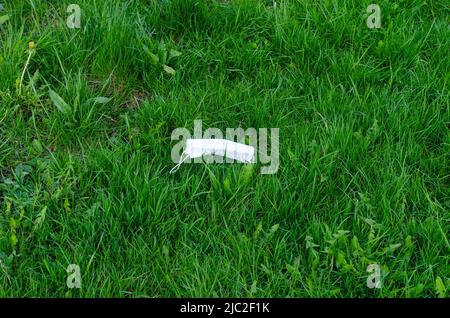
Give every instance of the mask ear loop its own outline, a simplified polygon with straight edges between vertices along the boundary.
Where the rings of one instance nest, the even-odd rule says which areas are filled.
[[[169,172],[169,174],[172,174],[176,172],[179,168],[183,162],[189,158],[189,155],[186,155],[184,150],[183,153],[181,155],[180,160]]]

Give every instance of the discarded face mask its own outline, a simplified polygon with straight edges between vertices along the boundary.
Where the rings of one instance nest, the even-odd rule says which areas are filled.
[[[180,160],[177,165],[170,170],[170,174],[176,172],[184,161],[188,159],[198,158],[204,156],[213,155],[220,156],[246,163],[251,163],[254,159],[255,151],[254,147],[224,139],[186,139],[186,147],[181,156]]]

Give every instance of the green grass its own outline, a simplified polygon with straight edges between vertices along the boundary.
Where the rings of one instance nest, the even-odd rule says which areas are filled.
[[[81,30],[66,28],[66,7],[74,1],[9,0],[0,14],[10,16],[0,27],[0,296],[53,297],[185,297],[449,297],[450,275],[449,114],[450,46],[449,9],[447,0],[375,1],[381,6],[382,29],[368,29],[366,7],[374,1],[279,1],[274,9],[269,1],[144,0],[138,1],[76,0],[82,10]],[[171,174],[171,130],[181,126],[192,131],[194,119],[203,119],[203,127],[280,128],[280,168],[275,175],[262,175],[239,164],[183,165],[176,174]],[[167,74],[160,64],[153,65],[150,52],[156,52],[161,43],[183,54],[169,62],[176,74]],[[366,287],[368,264],[380,264],[384,278],[381,290]],[[68,289],[66,284],[68,264],[81,266],[82,289]],[[68,111],[60,111],[50,99],[50,89],[67,102]],[[28,55],[29,41],[37,43],[19,91],[18,86]],[[110,101],[94,102],[95,97],[109,97]]]

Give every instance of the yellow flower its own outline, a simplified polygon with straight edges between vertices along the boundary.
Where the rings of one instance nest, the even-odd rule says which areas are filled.
[[[32,41],[30,43],[29,41],[28,48],[31,50],[36,48],[36,44]]]

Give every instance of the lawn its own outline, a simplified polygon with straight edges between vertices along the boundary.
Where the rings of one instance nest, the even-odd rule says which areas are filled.
[[[67,27],[68,7],[74,0],[55,1],[33,0],[0,1],[4,4],[0,14],[0,297],[44,297],[448,297],[450,285],[450,197],[449,154],[450,10],[448,0],[343,0],[265,1],[223,0],[75,0],[81,11],[80,29]],[[262,164],[184,164],[173,174],[171,133],[177,128],[194,129],[194,120],[201,120],[204,128],[279,128],[279,168],[274,174],[260,174]],[[372,3],[380,5],[381,28],[369,28],[367,7]],[[74,266],[79,269],[80,288],[69,288]],[[369,286],[374,274],[381,285]]]

